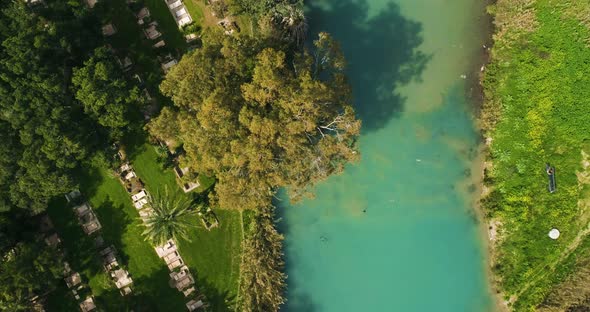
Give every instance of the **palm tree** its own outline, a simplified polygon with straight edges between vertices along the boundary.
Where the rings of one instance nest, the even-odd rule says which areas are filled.
[[[282,3],[277,5],[272,12],[272,20],[282,28],[285,37],[294,41],[299,46],[301,46],[305,40],[308,26],[303,9],[303,4],[299,2],[294,4]]]
[[[157,246],[162,245],[170,239],[177,240],[179,237],[189,241],[188,230],[190,223],[188,217],[193,213],[189,210],[191,207],[191,202],[183,198],[173,197],[169,196],[167,187],[163,197],[159,193],[155,196],[148,199],[148,203],[153,210],[153,213],[145,219],[144,223],[145,229],[142,234],[146,240]]]

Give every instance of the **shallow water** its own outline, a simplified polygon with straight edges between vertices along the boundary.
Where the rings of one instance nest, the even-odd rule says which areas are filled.
[[[467,83],[473,74],[483,43],[482,21],[484,9],[480,0],[311,0],[307,2],[311,32],[328,31],[339,40],[349,63],[349,75],[353,87],[357,112],[364,122],[361,143],[362,161],[348,168],[344,174],[329,179],[315,188],[316,198],[291,207],[283,200],[280,205],[283,218],[280,225],[286,236],[285,247],[288,278],[288,302],[282,311],[400,311],[475,312],[492,310],[492,301],[486,284],[484,253],[479,228],[472,208],[474,197],[471,169],[476,164],[478,139],[473,123]]]

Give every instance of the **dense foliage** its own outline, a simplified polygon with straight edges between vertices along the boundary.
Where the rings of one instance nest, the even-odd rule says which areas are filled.
[[[292,198],[297,199],[306,192],[308,186],[342,170],[346,163],[358,159],[356,143],[361,123],[355,119],[350,97],[350,91],[343,74],[344,60],[337,46],[327,34],[322,33],[316,41],[314,55],[307,53],[290,55],[277,48],[268,48],[258,41],[249,38],[223,37],[212,33],[204,39],[203,47],[185,56],[167,76],[161,87],[163,93],[172,97],[178,112],[162,114],[155,122],[157,126],[150,127],[152,134],[165,140],[177,130],[160,126],[164,123],[179,123],[178,138],[184,145],[187,163],[194,171],[216,176],[215,194],[221,208],[254,209],[267,206],[278,187],[288,187]]]
[[[61,280],[63,268],[61,256],[56,250],[47,246],[42,240],[38,240],[25,220],[2,212],[0,216],[0,310],[13,312],[22,311],[32,311],[32,298],[51,292]]]
[[[274,39],[284,40],[290,42],[300,45],[304,42],[306,36],[308,25],[303,10],[303,0],[233,0],[231,10],[235,15],[246,14],[257,21],[257,28],[264,36],[268,36]]]
[[[484,79],[486,98],[482,121],[487,136],[491,138],[490,153],[492,164],[488,169],[486,180],[492,192],[483,200],[489,216],[500,225],[500,235],[495,245],[494,270],[501,289],[516,311],[530,311],[548,296],[552,288],[573,269],[564,261],[572,251],[587,245],[577,245],[588,232],[586,228],[590,219],[589,183],[590,171],[588,159],[590,152],[590,116],[587,112],[590,108],[590,77],[590,50],[587,44],[590,33],[569,11],[570,4],[576,1],[530,0],[500,1],[490,9],[495,15],[497,28],[491,63],[488,67]],[[547,191],[548,178],[545,169],[546,162],[556,166],[557,192],[552,194]],[[563,233],[557,241],[552,241],[547,234],[554,226]]]
[[[245,231],[245,238],[242,244],[242,261],[240,267],[241,276],[238,303],[241,312],[255,312],[278,311],[280,306],[284,303],[283,294],[285,286],[286,275],[282,272],[284,267],[282,246],[283,236],[276,231],[274,217],[274,207],[268,207],[259,210]]]
[[[111,51],[104,47],[100,47],[95,50],[91,58],[84,62],[84,67],[74,69],[72,80],[75,91],[75,96],[83,106],[85,113],[95,120],[102,126],[110,129],[111,134],[116,138],[120,138],[129,122],[128,109],[139,102],[139,91],[137,87],[130,88],[124,77],[123,72],[115,61]]]
[[[113,126],[102,119],[110,117],[92,115],[87,97],[84,90],[80,90],[79,97],[88,103],[82,105],[75,99],[71,82],[73,67],[83,66],[83,62],[100,42],[101,38],[97,28],[98,21],[77,3],[60,1],[47,1],[47,5],[37,7],[33,10],[25,5],[25,1],[3,1],[0,5],[0,110],[0,137],[5,145],[0,155],[0,210],[8,210],[12,207],[19,207],[35,213],[44,209],[51,198],[68,190],[75,185],[74,171],[98,145],[106,143],[101,134],[109,132],[102,125]],[[79,86],[85,85],[82,69],[75,74]]]

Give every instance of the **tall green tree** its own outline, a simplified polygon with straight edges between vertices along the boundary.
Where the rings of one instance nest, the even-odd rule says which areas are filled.
[[[295,43],[298,47],[302,45],[305,39],[308,27],[304,12],[304,4],[302,0],[233,0],[230,9],[232,13],[237,15],[244,14],[250,16],[253,21],[258,21],[259,35],[272,38],[274,40],[284,40],[287,42]]]
[[[33,12],[23,1],[1,1],[0,6],[0,127],[4,147],[0,157],[0,210],[6,210],[12,207],[19,207],[34,212],[44,210],[49,199],[70,189],[74,184],[73,171],[97,144],[96,129],[98,125],[85,115],[82,108],[72,95],[70,81],[72,67],[80,65],[90,52],[89,47],[98,43],[99,34],[91,27],[86,27],[91,17],[77,5],[62,1],[47,1],[47,5]]]
[[[100,47],[95,50],[91,58],[84,62],[84,66],[80,68],[75,68],[73,74],[72,81],[75,91],[76,98],[82,103],[85,113],[97,121],[101,125],[111,129],[111,133],[116,137],[121,137],[124,127],[128,126],[128,118],[127,113],[130,106],[138,104],[140,98],[138,87],[133,87],[128,85],[125,79],[122,71],[115,61],[114,56],[106,47]]]
[[[35,296],[44,294],[53,290],[60,281],[63,269],[62,260],[60,254],[55,250],[48,247],[42,242],[21,242],[9,252],[3,255],[3,259],[0,262],[0,310],[13,312],[22,311],[32,311],[31,299]]]
[[[281,3],[274,7],[269,16],[270,20],[274,23],[275,27],[282,38],[292,41],[298,46],[301,46],[305,41],[308,28],[307,20],[303,11],[303,2],[299,2],[296,4]]]
[[[359,159],[356,143],[361,123],[356,119],[351,103],[350,89],[344,76],[344,59],[336,44],[328,34],[322,33],[316,41],[314,51],[290,55],[276,48],[265,48],[265,44],[245,38],[211,36],[200,49],[186,56],[171,71],[161,86],[162,92],[171,97],[180,111],[177,119],[180,125],[179,138],[184,144],[188,163],[193,170],[218,177],[215,193],[220,205],[225,208],[254,209],[266,206],[278,188],[287,186],[292,199],[299,199],[311,185],[343,170],[345,164]]]
[[[166,141],[175,140],[179,136],[178,113],[173,108],[169,107],[165,107],[161,110],[160,114],[149,123],[146,128],[151,135],[161,140]]]

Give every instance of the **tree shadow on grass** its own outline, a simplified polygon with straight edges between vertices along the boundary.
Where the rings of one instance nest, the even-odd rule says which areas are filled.
[[[139,278],[134,277],[134,289],[132,305],[134,307],[134,311],[184,311],[186,308],[183,303],[190,301],[184,299],[184,296],[174,288],[173,288],[166,282],[170,280],[168,267],[163,266],[162,268],[148,276],[143,276]]]
[[[204,301],[210,306],[211,311],[222,312],[230,312],[234,311],[231,307],[235,305],[236,301],[236,297],[228,293],[230,292],[224,291],[220,292],[217,287],[207,281],[206,279],[195,276],[196,278],[195,287],[198,294],[203,294],[207,297]],[[192,274],[194,275],[198,275],[198,272],[195,273],[193,269]]]
[[[406,100],[399,92],[399,87],[418,80],[431,57],[417,50],[423,40],[421,36],[422,28],[420,23],[408,19],[401,15],[399,6],[391,2],[373,16],[369,14],[369,6],[366,0],[330,0],[328,6],[324,0],[308,3],[307,12],[312,38],[320,31],[326,31],[332,34],[340,43],[348,64],[347,73],[352,86],[356,112],[363,122],[363,131],[368,132],[378,130],[386,125],[390,119],[398,116],[403,111]]]
[[[50,203],[47,212],[53,223],[58,234],[62,239],[63,248],[65,249],[66,259],[73,270],[93,276],[101,272],[101,267],[95,257],[95,252],[93,239],[84,233],[70,205],[62,198],[57,198]]]
[[[83,169],[80,169],[77,175],[80,179],[79,188],[85,201],[93,197],[97,192],[99,187],[103,182],[103,176],[98,167],[92,164],[85,164]]]
[[[127,154],[127,159],[132,160],[136,158],[137,156],[145,151],[145,144],[147,141],[147,134],[144,130],[140,129],[135,129],[131,131],[125,136],[123,141],[125,145],[125,150]]]
[[[106,245],[113,243],[116,246],[119,258],[124,264],[128,264],[129,257],[125,252],[123,245],[123,235],[126,230],[127,226],[132,226],[133,221],[129,215],[124,210],[123,204],[115,205],[113,201],[109,197],[98,207],[94,207],[98,217],[102,225],[102,235]]]

